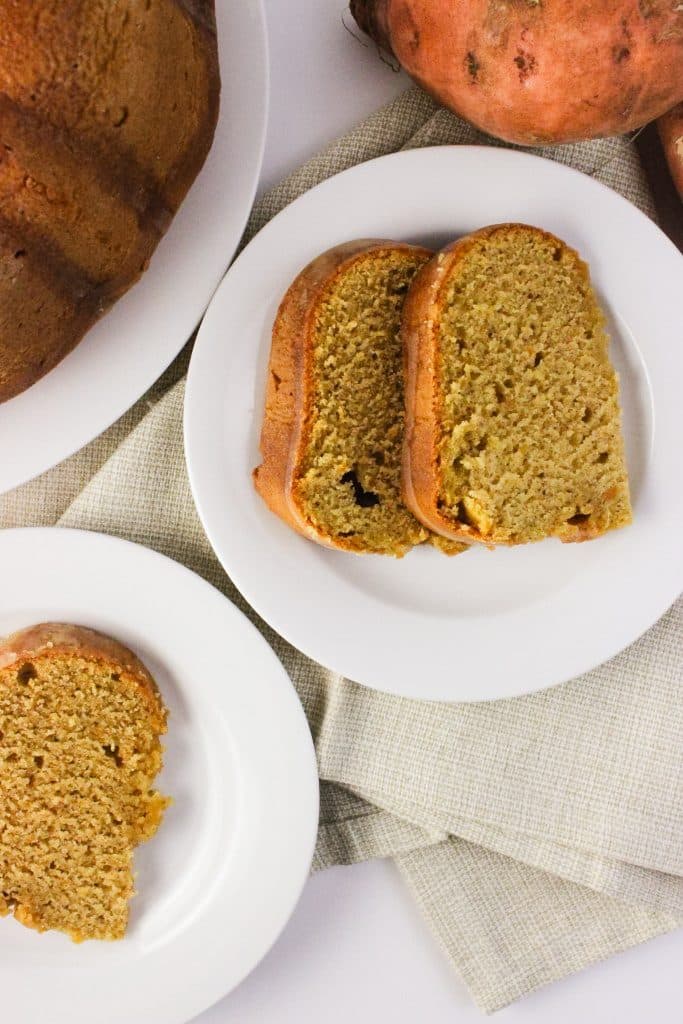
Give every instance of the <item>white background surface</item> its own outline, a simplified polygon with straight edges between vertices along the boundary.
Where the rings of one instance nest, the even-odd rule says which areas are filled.
[[[356,1024],[424,1024],[477,1024],[485,1019],[471,1004],[465,989],[442,955],[391,863],[379,862],[325,871],[308,882],[301,901],[283,936],[264,962],[233,994],[198,1019],[199,1024]],[[344,0],[266,0],[271,51],[271,112],[262,183],[265,189],[405,87],[405,81],[380,62],[372,49],[364,49],[341,27]],[[680,981],[683,958],[683,930],[627,952],[539,992],[495,1016],[503,1024],[679,1024],[683,1021],[683,994]]]

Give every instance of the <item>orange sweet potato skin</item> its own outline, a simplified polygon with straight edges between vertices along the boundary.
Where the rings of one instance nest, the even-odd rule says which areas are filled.
[[[528,145],[574,141],[628,132],[658,117],[683,100],[683,5],[675,0],[420,0],[351,0],[351,9],[361,28],[397,58],[407,72],[438,100],[486,132],[510,142]]]
[[[683,200],[683,103],[681,103],[658,119],[657,125],[667,161],[672,178],[682,200]]]

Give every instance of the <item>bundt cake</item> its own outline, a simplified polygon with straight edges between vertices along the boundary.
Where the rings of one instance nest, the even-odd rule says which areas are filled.
[[[404,499],[423,524],[449,538],[495,544],[517,544],[555,536],[566,542],[592,539],[632,521],[621,427],[617,376],[610,363],[604,317],[590,283],[588,268],[575,251],[548,232],[518,223],[488,227],[461,239],[424,266],[412,284],[403,312],[403,334],[407,360],[407,426],[404,453]]]
[[[122,938],[127,925],[129,900],[133,894],[133,847],[155,834],[168,801],[151,787],[161,767],[160,735],[166,731],[166,712],[152,677],[136,656],[116,641],[84,627],[45,623],[23,630],[0,642],[0,917],[12,913],[17,921],[36,930],[58,929],[76,940]]]
[[[63,0],[59,3],[0,0],[0,402],[18,394],[54,366],[79,340],[96,319],[139,278],[208,154],[217,120],[220,87],[213,0]]]
[[[445,553],[456,553],[462,547],[430,534],[407,509],[401,500],[401,456],[404,422],[402,353],[399,332],[401,307],[412,278],[432,254],[422,248],[385,241],[363,240],[340,245],[320,256],[300,273],[283,299],[274,324],[261,443],[262,463],[254,472],[255,486],[271,509],[298,532],[326,546],[353,551],[401,556],[414,546],[432,538]]]

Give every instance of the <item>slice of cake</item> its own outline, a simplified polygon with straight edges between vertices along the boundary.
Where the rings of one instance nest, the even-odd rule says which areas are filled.
[[[404,307],[402,328],[406,353],[407,432],[404,453],[404,496],[407,504],[426,526],[450,538],[510,545],[555,536],[566,542],[592,539],[632,521],[621,428],[617,376],[609,360],[604,318],[590,283],[588,269],[577,253],[551,234],[523,224],[503,224],[480,230],[458,241],[427,264],[416,277]]]
[[[300,534],[329,547],[402,556],[415,545],[429,539],[430,534],[405,507],[401,497],[401,455],[405,420],[400,317],[404,299],[414,275],[432,255],[425,249],[391,242],[362,240],[341,245],[323,254],[300,273],[284,297],[274,324],[261,443],[262,463],[254,472],[255,486],[271,509]],[[460,550],[460,545],[444,544],[439,537],[439,546],[449,554]]]
[[[133,850],[156,832],[168,801],[152,788],[163,761],[160,737],[166,730],[166,712],[152,677],[136,656],[116,641],[83,627],[44,623],[22,631],[0,642],[0,915],[12,913],[20,923],[40,931],[56,928],[75,939],[120,939],[126,930],[129,900],[133,894]]]

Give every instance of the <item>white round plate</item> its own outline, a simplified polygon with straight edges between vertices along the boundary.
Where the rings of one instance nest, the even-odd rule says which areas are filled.
[[[307,877],[315,841],[318,811],[318,781],[312,740],[302,708],[284,669],[261,635],[235,607],[214,588],[184,567],[146,548],[99,534],[59,529],[21,529],[0,532],[0,557],[5,585],[0,596],[0,636],[32,623],[54,620],[87,625],[117,638],[136,652],[155,676],[170,714],[159,788],[174,799],[156,836],[135,852],[138,894],[132,902],[129,930],[122,942],[75,944],[59,933],[33,933],[10,918],[0,920],[0,982],[4,1018],[15,1024],[121,1024],[183,1024],[233,989],[267,952],[290,916]]]
[[[0,406],[0,494],[45,471],[81,448],[113,423],[152,385],[183,347],[199,321],[239,242],[254,196],[262,162],[267,116],[268,76],[267,42],[262,0],[219,1],[216,6],[222,84],[220,114],[212,148],[204,166],[139,283],[92,328],[81,343],[57,367],[28,390]]]
[[[305,194],[273,219],[239,256],[216,296],[200,329],[190,368],[185,411],[186,452],[192,488],[206,532],[225,569],[256,611],[287,640],[323,665],[371,687],[415,698],[474,700],[514,696],[566,680],[610,658],[650,626],[676,598],[683,576],[683,476],[680,457],[683,362],[680,303],[683,263],[680,254],[652,222],[620,196],[583,175],[557,163],[502,148],[457,147],[420,149],[380,158],[340,174]],[[625,435],[635,517],[634,525],[584,545],[563,545],[556,540],[492,552],[479,548],[450,560],[427,546],[412,551],[402,560],[329,551],[296,535],[269,511],[253,489],[250,473],[259,461],[258,445],[272,324],[279,300],[296,274],[311,259],[334,244],[358,237],[383,237],[440,246],[477,227],[507,220],[528,222],[557,233],[586,257],[609,321],[612,357],[620,373]]]

